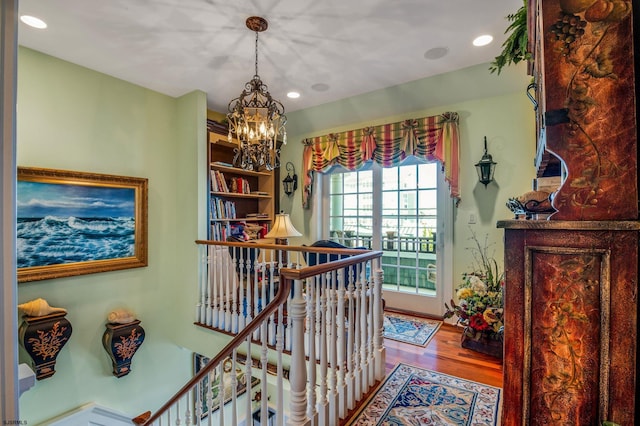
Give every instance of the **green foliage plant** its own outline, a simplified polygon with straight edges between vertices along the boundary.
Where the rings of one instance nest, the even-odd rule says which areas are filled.
[[[500,55],[496,57],[491,63],[489,69],[491,73],[495,72],[499,75],[503,67],[518,63],[521,61],[531,59],[531,54],[528,50],[527,13],[526,2],[523,2],[523,6],[514,14],[510,14],[505,18],[511,22],[505,31],[508,36],[502,45],[502,51]]]

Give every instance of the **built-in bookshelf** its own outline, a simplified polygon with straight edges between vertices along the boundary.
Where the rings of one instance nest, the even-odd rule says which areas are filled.
[[[262,235],[268,231],[274,217],[275,206],[274,187],[275,180],[273,171],[262,170],[260,171],[246,170],[233,166],[234,152],[238,145],[236,141],[229,142],[225,128],[208,126],[209,168],[209,197],[210,239],[217,240],[226,240],[229,236],[238,234],[241,225],[248,232],[251,237]]]

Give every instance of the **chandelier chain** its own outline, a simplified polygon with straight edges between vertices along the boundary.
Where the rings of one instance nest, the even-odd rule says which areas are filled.
[[[255,33],[256,34],[255,43],[255,76],[258,76],[258,38],[259,34],[257,30]]]

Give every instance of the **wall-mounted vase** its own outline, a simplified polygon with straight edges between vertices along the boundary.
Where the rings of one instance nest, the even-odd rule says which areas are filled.
[[[113,376],[120,377],[127,375],[131,370],[131,364],[133,356],[142,344],[145,337],[144,329],[140,325],[140,320],[135,320],[126,324],[112,323],[107,323],[105,331],[103,335],[103,345],[109,356],[112,362],[113,372]]]
[[[50,377],[55,374],[55,367],[56,359],[61,350],[68,341],[72,333],[72,327],[69,321],[65,317],[66,311],[35,317],[24,315],[19,330],[19,344],[29,356],[32,369],[35,371],[37,380],[41,380]]]

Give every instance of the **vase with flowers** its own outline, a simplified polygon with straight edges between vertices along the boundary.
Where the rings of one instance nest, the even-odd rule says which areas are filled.
[[[504,322],[503,293],[504,277],[496,260],[489,252],[488,236],[481,243],[473,231],[470,239],[475,243],[470,249],[474,260],[472,271],[463,274],[462,284],[456,289],[457,304],[452,298],[450,307],[446,302],[444,318],[457,317],[457,324],[463,327],[462,340],[462,346],[483,353],[502,358],[502,347]]]

